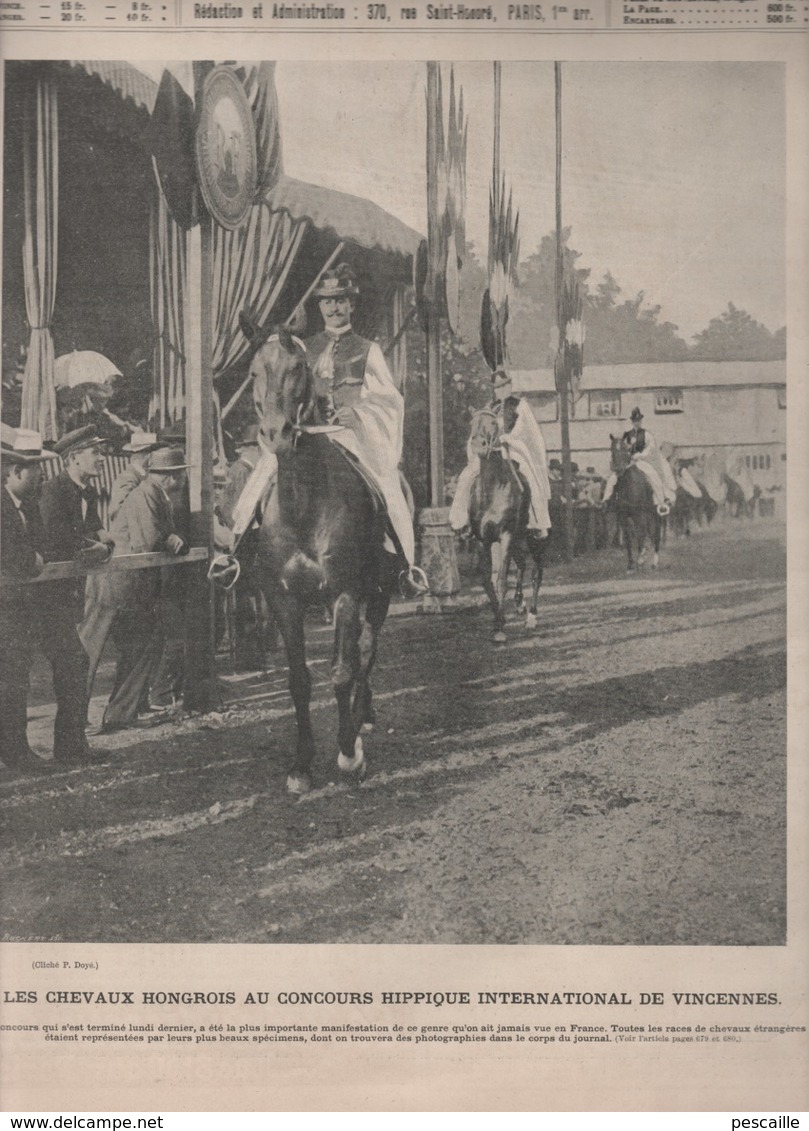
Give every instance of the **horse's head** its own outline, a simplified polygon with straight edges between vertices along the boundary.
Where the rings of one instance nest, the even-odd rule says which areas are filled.
[[[473,416],[471,424],[470,441],[472,450],[476,456],[487,457],[495,447],[500,433],[500,423],[496,414],[490,410],[482,409]]]
[[[243,328],[256,347],[250,366],[254,404],[259,423],[260,435],[266,447],[273,451],[290,441],[294,425],[313,422],[316,415],[314,384],[303,343],[282,327],[265,337],[263,332],[250,334],[249,323],[242,321]]]
[[[614,436],[610,434],[611,446],[611,465],[614,472],[619,475],[630,465],[631,457],[629,447],[620,436]]]

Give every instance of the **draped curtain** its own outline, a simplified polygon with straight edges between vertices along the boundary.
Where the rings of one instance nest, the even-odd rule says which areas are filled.
[[[23,157],[25,230],[23,248],[23,265],[26,311],[31,334],[22,387],[21,427],[40,432],[45,440],[58,439],[58,432],[54,375],[54,348],[51,330],[56,291],[58,219],[58,117],[56,87],[52,79],[43,77],[37,79],[26,100],[24,115]]]
[[[239,328],[239,313],[246,309],[259,324],[266,323],[282,291],[299,249],[308,221],[292,219],[286,212],[271,212],[265,201],[252,207],[247,223],[240,229],[229,231],[214,225],[213,242],[213,308],[216,318],[213,351],[213,376],[217,377],[239,360],[247,350],[249,343]]]
[[[185,404],[186,370],[183,312],[187,275],[186,234],[172,217],[155,175],[153,185],[150,224],[150,291],[154,337],[153,368],[154,389],[149,418],[160,428],[183,417]]]

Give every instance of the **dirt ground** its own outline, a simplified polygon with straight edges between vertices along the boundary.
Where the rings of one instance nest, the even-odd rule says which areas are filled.
[[[267,676],[223,674],[224,710],[107,738],[111,763],[19,781],[1,771],[3,931],[10,935],[81,941],[776,945],[786,941],[785,809],[786,785],[785,529],[775,522],[726,522],[666,545],[659,570],[626,576],[624,555],[616,550],[548,570],[534,632],[512,613],[505,646],[491,644],[491,614],[474,604],[447,614],[391,616],[383,631],[376,687],[377,729],[365,742],[371,772],[362,786],[336,785],[336,715],[328,682],[329,629],[313,618],[310,632],[317,742],[316,790],[299,801],[285,795],[286,760],[295,736],[282,660]],[[39,702],[30,728],[36,750],[46,751],[52,707]]]

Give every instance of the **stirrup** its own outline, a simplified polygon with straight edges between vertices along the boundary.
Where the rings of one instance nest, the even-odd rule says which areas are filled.
[[[665,502],[656,506],[657,512],[660,517],[666,517],[670,512],[670,506]]]
[[[403,597],[424,595],[430,592],[430,586],[425,572],[419,566],[412,566],[407,569],[401,571],[398,579],[400,591]],[[409,586],[413,592],[410,594],[405,593],[405,586]]]
[[[241,567],[239,560],[231,555],[223,554],[213,557],[207,573],[207,579],[213,582],[221,591],[228,592],[233,588],[240,577]]]

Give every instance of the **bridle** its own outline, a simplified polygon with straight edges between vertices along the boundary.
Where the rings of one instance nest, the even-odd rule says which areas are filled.
[[[499,435],[499,429],[492,438],[486,438],[482,440],[483,451],[480,453],[483,458],[488,459],[492,452],[496,450],[500,450]],[[499,421],[498,414],[490,409],[482,409],[477,412],[473,418],[473,424],[481,417],[489,417],[496,421]]]
[[[212,559],[207,572],[207,578],[225,592],[229,591],[236,585],[241,573],[241,564],[236,556],[240,543],[250,529],[249,525],[235,541],[233,548],[229,553],[215,555]],[[317,426],[308,426],[300,423],[300,418],[305,406],[302,402],[298,407],[297,422],[290,424],[293,431],[293,446],[296,445],[299,434],[313,429],[318,430]],[[260,348],[267,344],[280,341],[280,334],[274,333],[261,342]],[[306,347],[303,341],[291,334],[290,339],[303,351],[305,361]],[[259,446],[266,449],[259,433]]]

